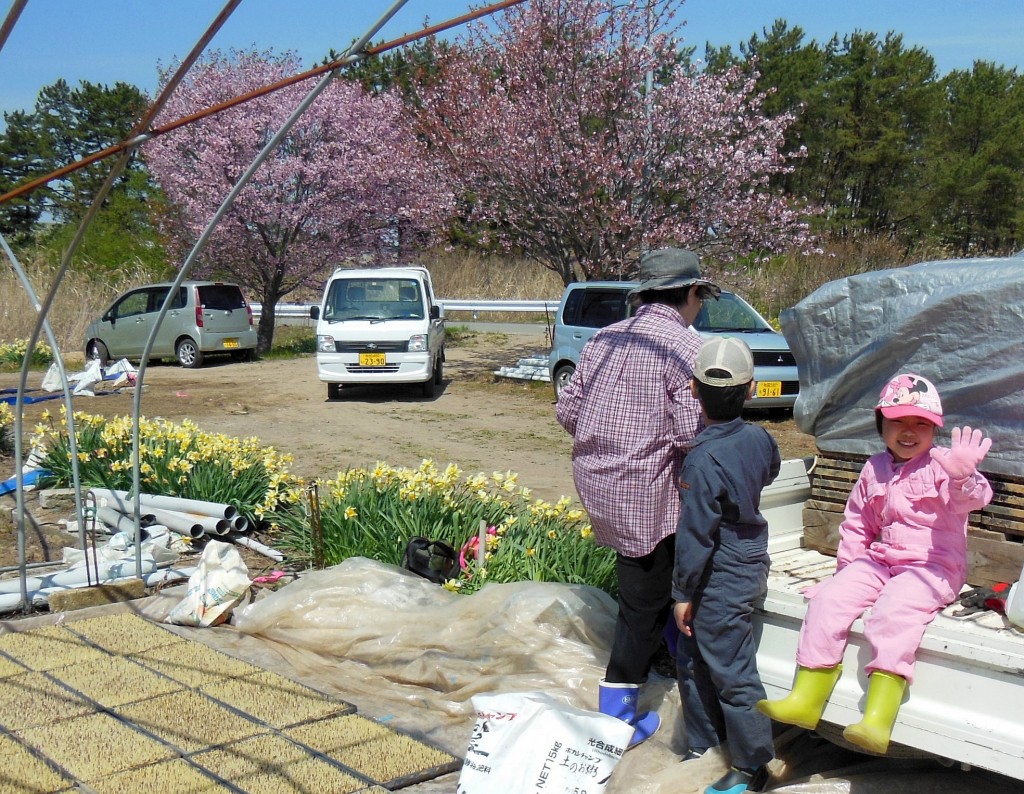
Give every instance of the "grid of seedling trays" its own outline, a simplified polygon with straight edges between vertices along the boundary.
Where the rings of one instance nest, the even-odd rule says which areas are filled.
[[[100,794],[142,791],[182,794],[216,791],[274,794],[289,790],[330,793],[392,791],[459,769],[462,762],[450,753],[357,714],[355,706],[180,636],[129,612],[0,636],[0,792],[70,792],[80,784]]]

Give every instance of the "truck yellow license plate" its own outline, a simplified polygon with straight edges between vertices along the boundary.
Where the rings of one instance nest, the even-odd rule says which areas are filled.
[[[758,382],[756,394],[757,398],[774,398],[781,397],[782,385],[780,381],[767,381],[763,382]]]
[[[223,347],[226,349],[235,349],[239,347],[239,342],[237,338],[227,338],[223,340]]]
[[[386,355],[383,353],[359,353],[359,365],[366,367],[382,367],[386,365]]]

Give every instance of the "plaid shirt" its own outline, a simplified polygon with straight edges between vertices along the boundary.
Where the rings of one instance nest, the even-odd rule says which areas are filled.
[[[574,438],[572,458],[575,486],[590,517],[597,542],[631,558],[649,554],[661,540],[675,532],[680,510],[677,480],[686,447],[702,428],[701,408],[689,390],[694,363],[702,341],[673,307],[645,303],[634,316],[598,331],[584,347],[574,376],[562,392],[556,406],[556,419]]]

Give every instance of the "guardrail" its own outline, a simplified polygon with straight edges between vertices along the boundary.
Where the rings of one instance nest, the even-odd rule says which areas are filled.
[[[438,299],[438,303],[447,311],[490,312],[515,312],[554,313],[561,301],[557,298],[552,300],[473,300],[451,299]]]
[[[559,299],[543,300],[493,300],[471,299],[438,299],[438,303],[443,307],[446,313],[452,311],[471,312],[475,314],[496,312],[549,313],[554,314],[559,304]],[[309,320],[309,310],[314,304],[288,303],[278,303],[275,314],[276,319]],[[250,303],[254,316],[259,317],[263,311],[260,303]]]

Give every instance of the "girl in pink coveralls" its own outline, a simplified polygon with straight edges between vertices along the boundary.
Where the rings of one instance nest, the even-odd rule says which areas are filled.
[[[844,730],[845,739],[872,752],[884,753],[908,681],[912,683],[916,653],[926,628],[940,610],[953,601],[967,579],[966,531],[968,513],[983,508],[993,498],[990,484],[976,469],[992,444],[978,429],[954,428],[951,448],[934,447],[935,428],[943,426],[941,401],[931,381],[909,372],[886,383],[875,410],[877,427],[887,450],[868,459],[849,497],[841,526],[836,575],[804,593],[810,598],[797,649],[798,671],[791,694],[780,701],[759,701],[758,708],[776,720],[813,730],[838,677],[851,623],[869,607],[871,611],[864,621],[864,633],[874,654],[865,667],[869,680],[864,719]]]

